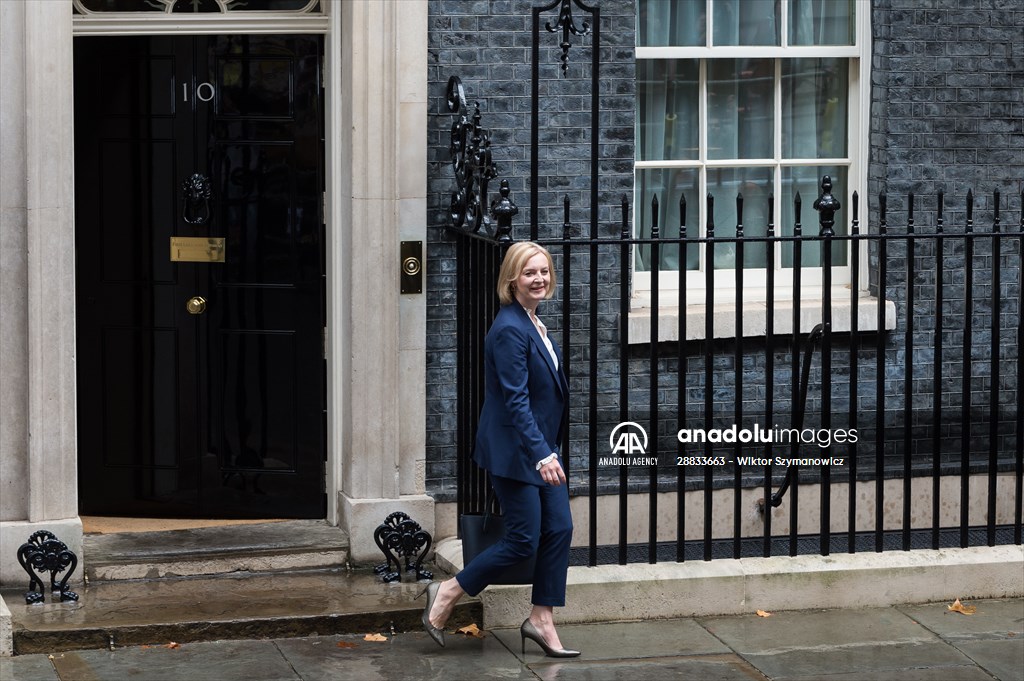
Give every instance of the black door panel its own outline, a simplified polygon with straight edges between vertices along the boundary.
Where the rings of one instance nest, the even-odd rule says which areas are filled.
[[[76,242],[77,258],[80,500],[82,513],[240,517],[324,517],[324,427],[322,192],[321,38],[316,36],[236,36],[80,37],[75,40],[76,130]],[[224,263],[171,261],[171,236],[225,238]],[[209,178],[209,201],[187,202],[182,183],[196,172]],[[196,296],[205,300],[202,314],[190,314],[185,303]]]

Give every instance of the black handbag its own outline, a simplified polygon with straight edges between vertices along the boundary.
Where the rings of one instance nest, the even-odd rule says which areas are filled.
[[[497,542],[505,536],[504,516],[491,513],[493,491],[488,490],[483,513],[462,514],[459,518],[463,557],[463,566],[468,565],[471,560]],[[536,553],[528,558],[507,568],[489,583],[494,584],[532,584],[534,580],[534,573],[536,562]]]

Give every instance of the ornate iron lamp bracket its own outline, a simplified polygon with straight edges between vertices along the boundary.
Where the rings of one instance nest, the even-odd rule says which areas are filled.
[[[477,233],[485,224],[488,228],[486,232],[490,233],[491,220],[486,211],[489,181],[498,175],[497,167],[492,161],[489,130],[482,127],[479,103],[475,103],[472,116],[467,116],[465,95],[461,81],[457,76],[452,76],[448,82],[446,99],[449,112],[457,116],[451,130],[450,155],[458,189],[451,195],[449,218],[452,226]]]
[[[375,573],[379,575],[385,583],[401,582],[401,559],[405,558],[405,572],[415,572],[417,580],[433,578],[433,573],[422,568],[422,562],[432,546],[432,537],[405,513],[393,512],[385,520],[374,532],[374,540],[387,561],[374,568]],[[415,563],[411,560],[415,556]]]
[[[37,531],[30,536],[27,542],[18,549],[17,556],[19,563],[29,576],[30,580],[25,599],[28,604],[42,603],[45,599],[42,573],[49,572],[51,593],[60,595],[60,601],[78,601],[78,595],[68,589],[67,584],[78,563],[77,557],[67,546],[48,531]],[[60,582],[56,583],[56,574],[68,570]]]
[[[559,46],[562,51],[560,58],[563,74],[567,73],[568,67],[568,55],[571,44],[569,40],[570,33],[575,36],[587,35],[590,31],[590,23],[582,20],[581,24],[582,28],[576,26],[572,13],[571,0],[561,0],[558,19],[554,27],[550,22],[546,22],[545,27],[548,32],[554,33],[561,28],[562,34],[562,40]],[[589,10],[586,6],[577,1],[576,5],[585,10]]]

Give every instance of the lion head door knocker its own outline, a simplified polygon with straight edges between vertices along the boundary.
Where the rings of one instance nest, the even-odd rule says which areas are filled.
[[[210,216],[209,200],[211,196],[210,179],[199,173],[195,173],[183,182],[182,186],[183,198],[183,206],[182,217],[188,224],[199,225],[206,223]]]

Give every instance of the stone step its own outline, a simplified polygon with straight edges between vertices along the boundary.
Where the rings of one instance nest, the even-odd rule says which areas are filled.
[[[223,574],[214,576],[90,582],[85,588],[74,585],[80,601],[60,603],[49,597],[46,603],[26,606],[23,589],[5,589],[2,595],[11,610],[14,654],[49,653],[70,650],[222,640],[415,631],[420,629],[424,599],[415,600],[427,581],[384,584],[371,570],[337,569]],[[449,629],[475,622],[482,627],[482,608],[479,600],[465,598],[449,621]]]
[[[349,556],[349,540],[344,531],[321,520],[291,520],[256,524],[145,532],[131,532],[108,534],[87,534],[83,541],[85,579],[89,582],[223,574],[237,572],[264,572],[318,568],[345,567]]]

